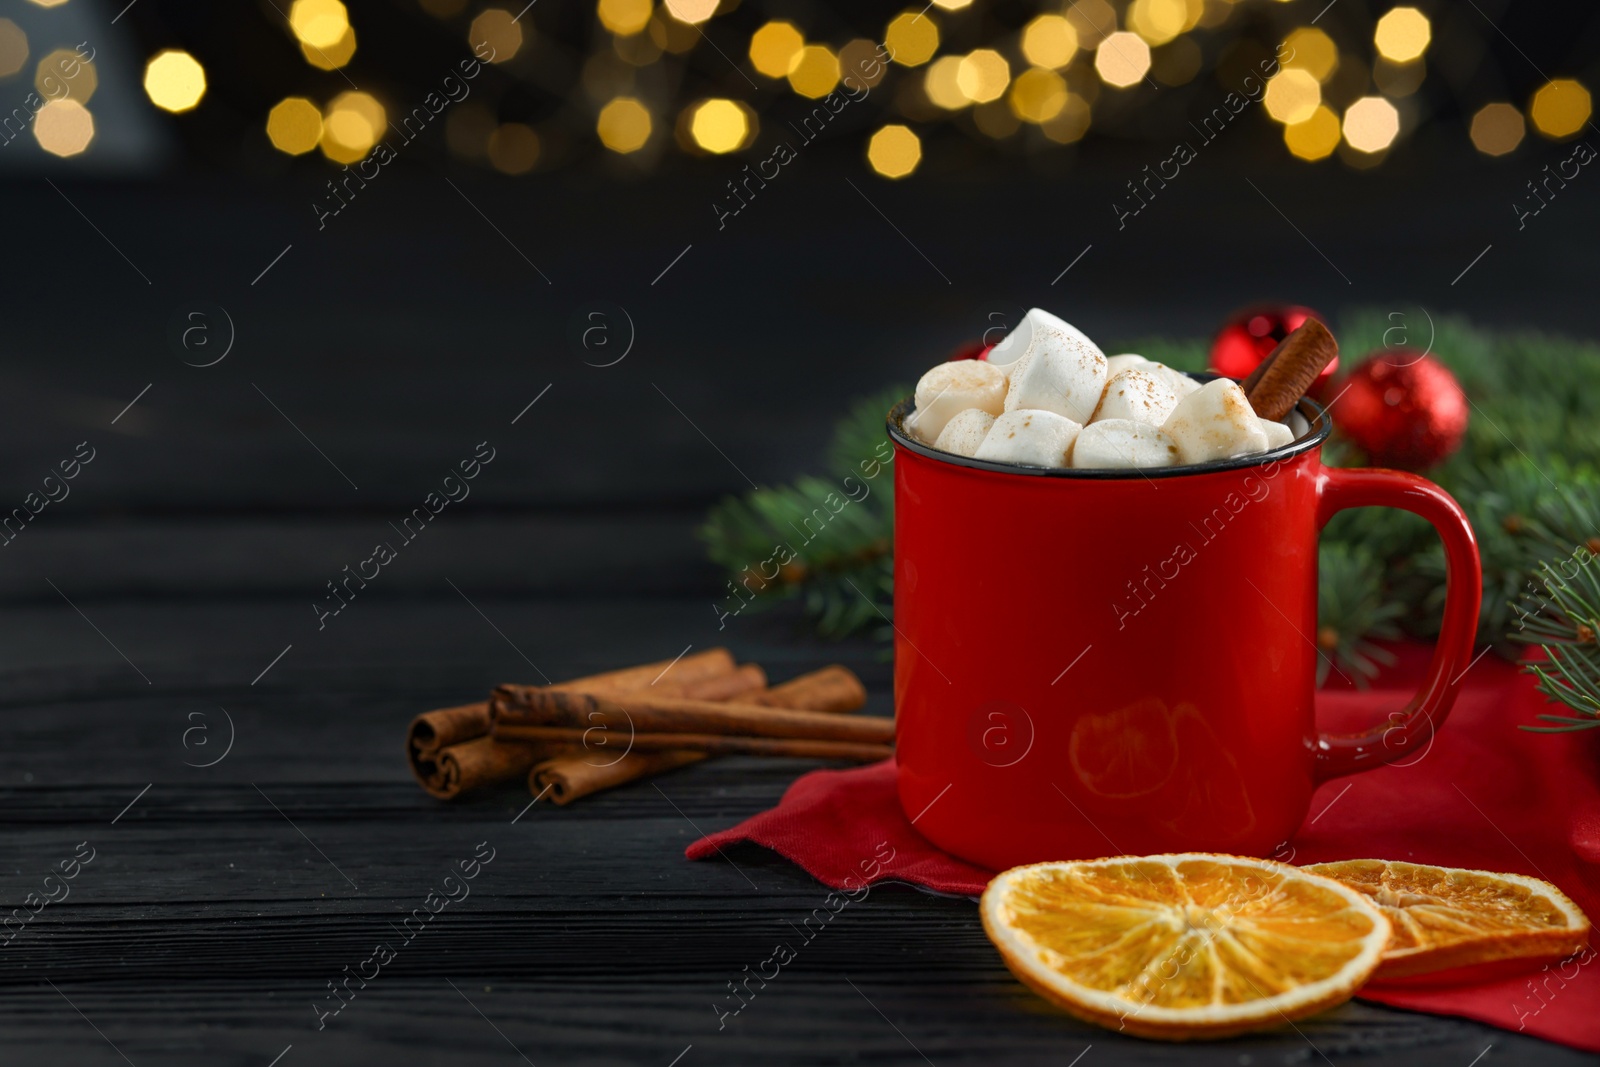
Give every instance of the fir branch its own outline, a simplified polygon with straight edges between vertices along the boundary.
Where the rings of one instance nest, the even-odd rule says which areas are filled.
[[[1539,644],[1547,659],[1524,664],[1523,670],[1537,678],[1537,688],[1549,699],[1573,709],[1575,716],[1540,714],[1537,718],[1554,726],[1521,728],[1537,732],[1565,732],[1600,727],[1600,598],[1600,564],[1596,563],[1600,534],[1593,534],[1581,541],[1570,553],[1558,560],[1542,559],[1537,566],[1537,580],[1530,580],[1516,599],[1517,628],[1510,636],[1513,641]],[[1568,521],[1580,523],[1597,516],[1592,502],[1575,493],[1566,493],[1559,503],[1549,504],[1547,516],[1557,523]]]
[[[909,387],[897,386],[857,400],[852,404],[843,418],[836,423],[833,439],[827,453],[827,469],[832,476],[842,482],[845,478],[875,478],[879,465],[884,463],[884,446],[887,441],[886,416],[892,407],[913,392]]]
[[[819,635],[835,639],[882,625],[892,610],[892,546],[893,512],[892,451],[885,427],[885,414],[909,390],[897,389],[857,402],[837,425],[829,454],[831,477],[802,476],[787,486],[759,489],[715,504],[698,533],[711,559],[727,572],[730,609],[741,610],[747,601],[755,607],[798,596]]]
[[[1395,621],[1405,607],[1384,597],[1382,564],[1362,547],[1335,542],[1323,544],[1319,550],[1318,629],[1316,644],[1320,652],[1316,684],[1323,685],[1331,668],[1336,666],[1360,688],[1364,688],[1383,665],[1392,665],[1396,659],[1390,652],[1371,642],[1371,638],[1396,638],[1401,635]]]
[[[1527,456],[1513,455],[1481,467],[1456,459],[1436,472],[1437,480],[1461,502],[1478,537],[1484,594],[1480,612],[1479,639],[1500,645],[1503,653],[1512,625],[1512,604],[1536,574],[1540,561],[1565,557],[1580,543],[1600,532],[1600,480],[1590,467],[1574,467],[1558,456],[1536,462]],[[1445,568],[1442,549],[1431,541],[1413,565],[1428,590],[1421,599],[1422,623],[1415,629],[1422,635],[1436,634],[1445,596]]]

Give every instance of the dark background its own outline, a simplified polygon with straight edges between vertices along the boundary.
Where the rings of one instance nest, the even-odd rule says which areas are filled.
[[[771,805],[806,764],[726,760],[511,822],[530,799],[518,787],[446,807],[417,791],[404,768],[400,735],[415,712],[478,698],[494,682],[570,676],[723,643],[782,677],[838,658],[860,670],[887,715],[889,670],[873,644],[821,645],[786,611],[717,623],[718,580],[693,531],[716,498],[811,469],[849,399],[900,381],[1037,303],[1115,348],[1144,337],[1206,337],[1236,308],[1263,299],[1440,314],[1594,336],[1591,256],[1600,215],[1586,172],[1521,231],[1511,206],[1541,169],[1572,151],[1534,136],[1498,161],[1472,151],[1463,118],[1485,99],[1525,100],[1545,72],[1592,81],[1600,23],[1588,4],[1434,5],[1435,50],[1481,53],[1428,102],[1429,120],[1372,170],[1288,160],[1266,117],[1249,112],[1120,232],[1110,204],[1218,89],[1205,75],[1132,124],[1048,154],[992,147],[953,122],[926,135],[923,169],[902,183],[877,179],[859,158],[869,120],[819,140],[720,232],[710,205],[744,161],[664,152],[648,169],[604,154],[567,86],[593,26],[591,7],[540,0],[528,71],[488,71],[502,117],[537,124],[554,156],[529,176],[506,178],[419,139],[320,231],[313,211],[332,166],[273,153],[260,130],[265,109],[312,78],[327,96],[340,76],[308,69],[271,5],[140,1],[117,23],[127,71],[161,47],[184,46],[204,61],[212,88],[194,114],[147,113],[149,158],[107,169],[67,161],[7,164],[0,423],[0,507],[13,508],[85,440],[96,459],[0,556],[4,903],[13,908],[82,839],[98,849],[67,901],[49,907],[5,948],[0,1039],[15,1062],[268,1064],[329,1063],[746,1063],[1051,1063],[1140,1062],[1470,1062],[1488,1045],[1523,1062],[1580,1063],[1579,1054],[1471,1024],[1353,1004],[1290,1030],[1220,1046],[1168,1049],[1076,1025],[1009,979],[966,904],[888,886],[852,908],[754,1005],[719,1034],[710,1002],[825,894],[804,872],[754,848],[702,865],[682,860],[686,843]],[[463,36],[404,1],[350,3],[362,46],[347,73],[393,99],[412,99],[466,51]],[[498,850],[471,900],[453,907],[321,1033],[308,1006],[482,839]],[[497,453],[471,490],[322,631],[310,605],[485,439]],[[790,13],[837,39],[873,34],[899,5],[746,4],[706,28],[731,51],[762,18]],[[743,82],[699,48],[687,64],[685,92],[735,92]],[[574,341],[600,301],[625,357]],[[1379,9],[1341,0],[1327,18],[1370,19]],[[70,0],[81,17],[105,21],[121,7]],[[769,91],[768,130],[798,102]],[[1019,24],[1023,7],[996,3],[980,17]],[[198,322],[211,349],[176,339]],[[227,725],[236,744],[213,768]]]

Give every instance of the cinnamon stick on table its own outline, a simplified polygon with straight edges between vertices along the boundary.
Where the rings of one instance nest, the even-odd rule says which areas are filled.
[[[413,771],[423,789],[438,799],[452,799],[460,794],[490,783],[518,776],[534,764],[558,753],[548,742],[508,741],[485,735],[442,748],[430,753],[414,754],[411,763]],[[580,751],[581,744],[567,744],[559,751]]]
[[[433,711],[415,717],[407,733],[407,759],[415,776],[427,793],[444,800],[486,784],[525,773],[534,763],[565,751],[545,744],[497,740],[491,736],[492,711],[488,701]],[[756,664],[739,667],[725,648],[716,648],[677,659],[660,661],[573,679],[558,685],[608,693],[622,693],[656,683],[660,692],[718,699],[758,690],[765,685],[765,675]],[[546,687],[514,687],[532,690]]]
[[[893,744],[895,724],[889,719],[844,717],[822,712],[782,708],[735,701],[720,702],[656,696],[645,691],[614,696],[551,690],[536,694],[528,706],[518,709],[514,719],[509,712],[498,718],[493,729],[497,738],[515,740],[549,736],[528,731],[555,728],[614,731],[623,736],[642,737],[654,734],[689,734],[882,744]]]
[[[563,806],[577,799],[643,778],[657,775],[709,758],[709,753],[682,750],[657,752],[629,752],[620,757],[612,758],[590,755],[570,755],[544,760],[534,765],[527,774],[530,793],[536,798],[547,796],[552,803]]]
[[[660,752],[628,752],[615,760],[589,753],[552,758],[538,763],[529,772],[529,790],[536,797],[547,795],[559,806],[588,795],[706,759],[709,753],[679,750]],[[772,688],[742,698],[750,703],[771,707],[799,708],[838,713],[854,712],[865,704],[867,694],[859,679],[845,667],[835,665],[802,675]]]
[[[513,710],[543,692],[580,690],[597,694],[621,693],[647,689],[666,695],[678,695],[696,687],[705,686],[703,699],[722,699],[717,680],[744,670],[738,667],[731,653],[726,648],[715,648],[691,655],[686,655],[675,661],[661,661],[546,686],[506,684],[497,687],[491,695],[489,705],[491,721],[503,711]],[[764,673],[754,689],[766,684]],[[760,667],[749,663],[748,670],[759,672]],[[748,683],[749,674],[747,670],[742,678]],[[743,690],[736,686],[731,696]]]
[[[635,734],[613,747],[628,746],[628,751],[641,752],[684,750],[717,755],[743,754],[776,757],[833,759],[863,762],[872,762],[888,758],[894,752],[890,744],[828,739],[759,736],[745,734],[652,732]],[[581,749],[593,736],[588,729],[545,726],[506,726],[516,739]]]

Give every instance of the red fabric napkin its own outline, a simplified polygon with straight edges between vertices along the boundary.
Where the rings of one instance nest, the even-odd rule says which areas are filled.
[[[1459,700],[1429,748],[1394,765],[1328,783],[1315,794],[1307,820],[1280,858],[1299,864],[1368,857],[1526,874],[1554,882],[1593,918],[1600,918],[1600,733],[1538,735],[1517,729],[1546,707],[1531,678],[1493,654],[1473,665]],[[747,840],[775,850],[833,888],[856,888],[864,882],[903,881],[938,892],[976,897],[994,873],[942,853],[917,834],[898,805],[892,760],[858,769],[813,771],[793,783],[776,808],[693,843],[686,852],[691,860],[712,856],[723,846]],[[1451,988],[1363,991],[1362,998],[1402,1008],[1465,1017],[1591,1051],[1600,1051],[1600,960],[1597,946],[1566,961],[1513,978]],[[1337,730],[1379,720],[1406,701],[1427,664],[1428,648],[1407,644],[1396,649],[1401,659],[1370,691],[1330,690],[1319,694],[1319,723]]]

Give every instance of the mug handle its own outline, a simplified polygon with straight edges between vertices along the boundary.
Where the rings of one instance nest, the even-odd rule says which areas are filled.
[[[1318,734],[1314,773],[1317,783],[1384,765],[1414,750],[1413,743],[1423,737],[1431,738],[1457,698],[1461,681],[1471,660],[1482,596],[1481,566],[1474,532],[1461,506],[1440,487],[1418,476],[1394,470],[1370,468],[1323,468],[1318,478],[1318,526],[1319,530],[1340,510],[1365,506],[1395,507],[1417,514],[1433,525],[1442,540],[1446,559],[1447,587],[1442,626],[1424,684],[1404,710],[1392,714],[1385,725],[1360,734]]]

